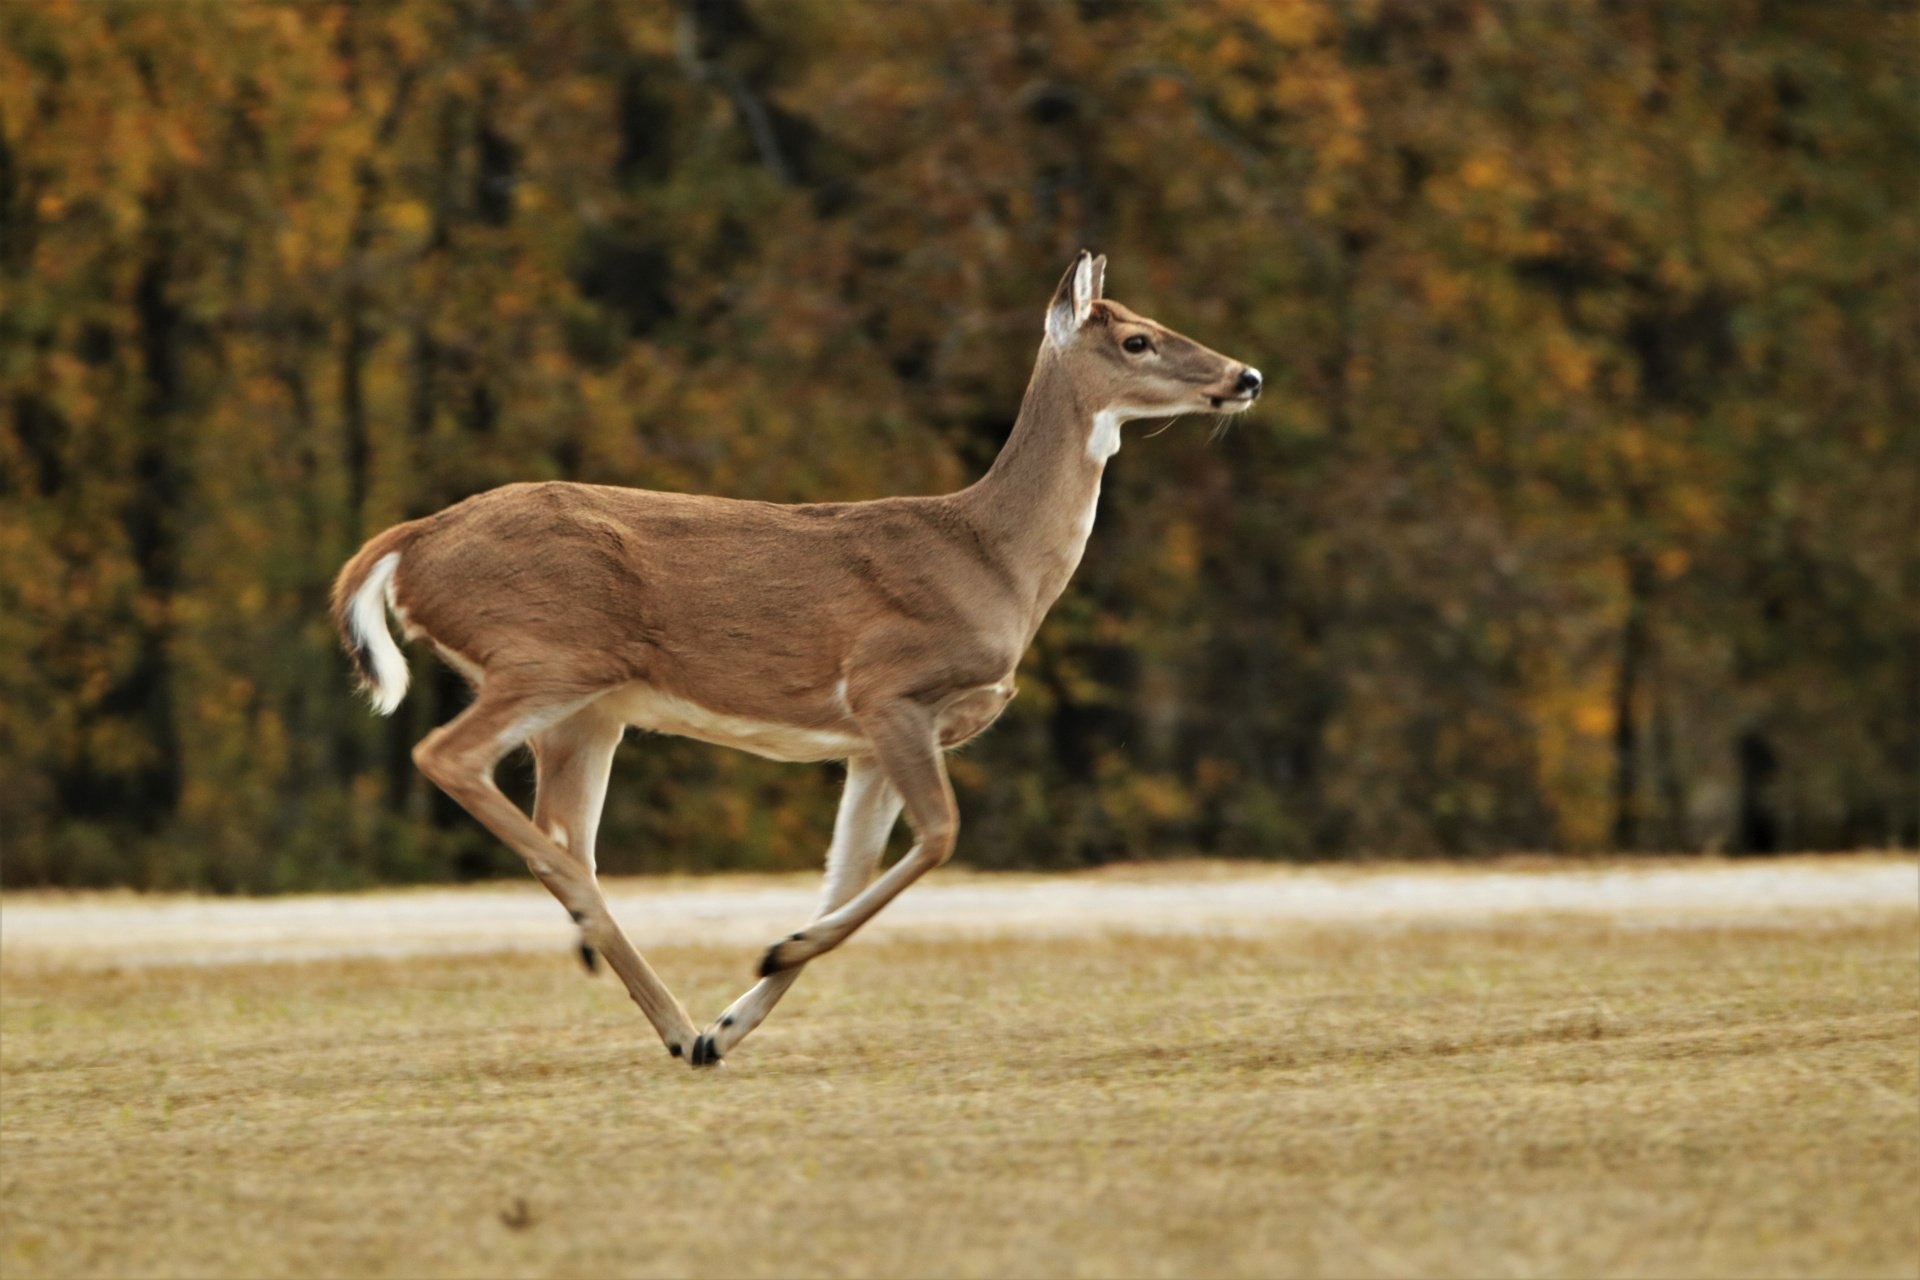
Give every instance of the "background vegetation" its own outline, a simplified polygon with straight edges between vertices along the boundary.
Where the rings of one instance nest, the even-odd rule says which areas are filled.
[[[0,7],[0,809],[7,880],[263,889],[491,874],[515,863],[411,770],[406,749],[465,696],[422,658],[413,697],[386,723],[354,700],[322,606],[334,570],[366,534],[509,479],[566,478],[777,499],[852,499],[959,487],[984,467],[1012,422],[1052,282],[1082,244],[1110,253],[1114,295],[1266,370],[1262,408],[1216,444],[1193,422],[1117,457],[1085,565],[1024,668],[1015,710],[954,765],[976,864],[1062,864],[1190,851],[1268,857],[1543,850],[1827,847],[1920,841],[1920,24],[1910,4],[1250,0],[976,4],[440,0],[379,6],[47,3]],[[822,772],[656,739],[624,750],[601,847],[606,868],[800,866],[820,856],[834,789]]]

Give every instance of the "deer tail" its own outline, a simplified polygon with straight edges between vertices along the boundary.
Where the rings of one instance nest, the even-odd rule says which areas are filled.
[[[331,613],[344,646],[356,669],[359,686],[368,696],[377,714],[390,715],[403,701],[409,685],[409,668],[388,626],[386,614],[393,604],[393,579],[405,548],[417,532],[413,523],[394,526],[370,539],[344,566],[334,584],[331,600]]]

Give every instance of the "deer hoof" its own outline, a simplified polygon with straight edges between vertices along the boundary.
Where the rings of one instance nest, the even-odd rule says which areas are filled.
[[[722,1066],[722,1056],[712,1036],[703,1033],[697,1038],[689,1061],[695,1069]]]

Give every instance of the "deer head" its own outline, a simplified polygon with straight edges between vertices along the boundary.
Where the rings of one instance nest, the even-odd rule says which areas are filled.
[[[1263,377],[1256,368],[1222,355],[1103,296],[1106,259],[1083,250],[1063,277],[1047,310],[1044,357],[1049,351],[1069,375],[1081,402],[1116,423],[1135,418],[1169,416],[1193,412],[1238,413],[1248,409],[1260,395]]]

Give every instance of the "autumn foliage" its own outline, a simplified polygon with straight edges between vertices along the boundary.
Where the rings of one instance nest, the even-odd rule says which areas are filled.
[[[1200,420],[1128,432],[1080,575],[1041,634],[1008,717],[954,762],[969,860],[998,867],[1193,853],[1280,857],[1550,850],[1826,847],[1920,841],[1920,25],[1910,5],[1307,0],[970,4],[449,0],[376,6],[52,3],[0,6],[0,828],[7,881],[280,888],[491,874],[514,860],[416,775],[407,748],[466,695],[417,653],[414,694],[390,723],[355,701],[323,607],[332,572],[369,532],[507,480],[565,478],[787,501],[954,489],[983,470],[1013,420],[1053,281],[1082,244],[1110,254],[1113,296],[1264,369],[1267,397],[1220,440]],[[600,849],[603,869],[777,867],[817,862],[832,810],[829,777],[680,741],[633,740],[623,749]]]

